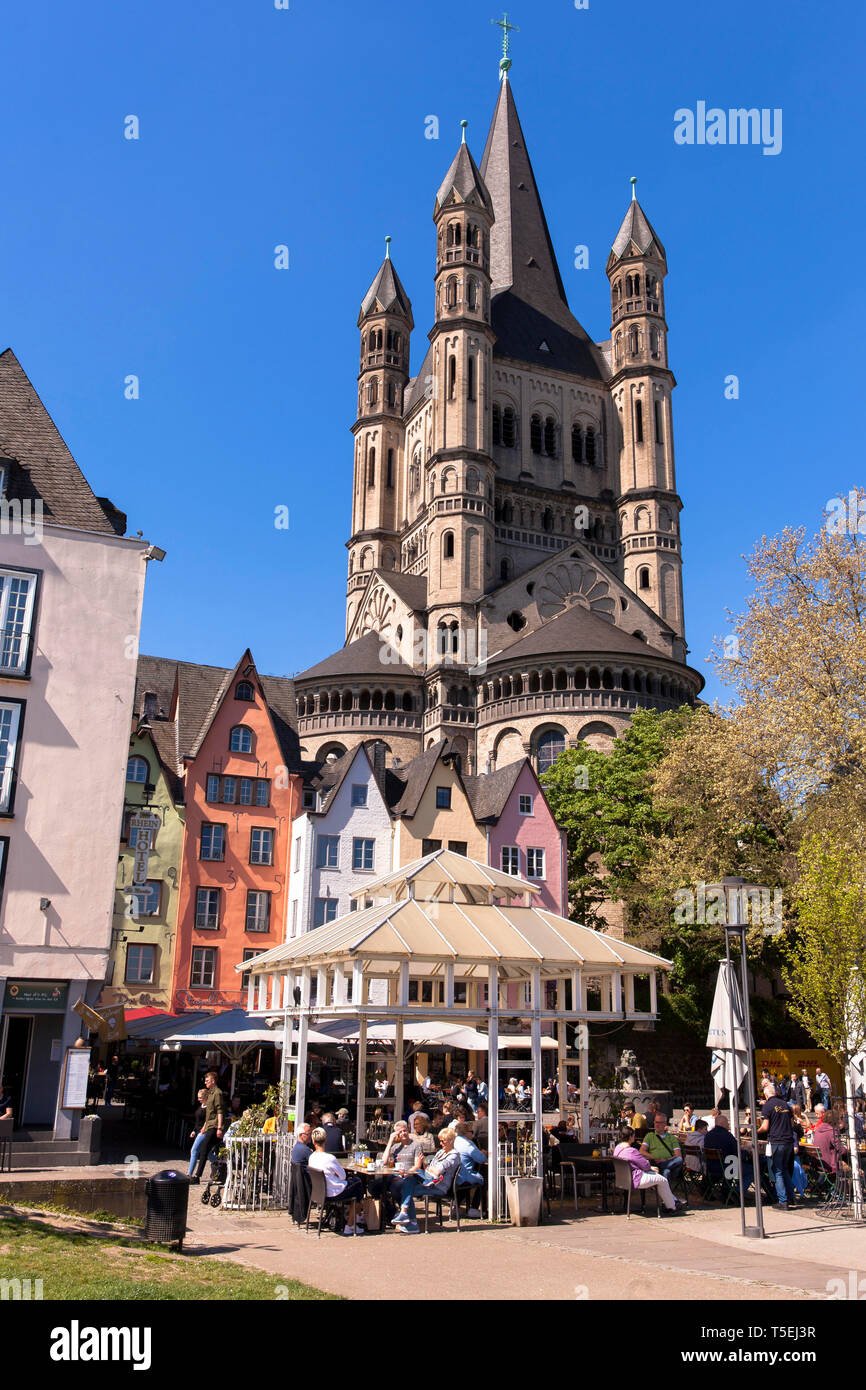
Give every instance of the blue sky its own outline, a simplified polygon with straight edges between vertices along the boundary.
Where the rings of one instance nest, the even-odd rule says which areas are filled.
[[[378,266],[386,233],[415,312],[413,364],[420,362],[432,311],[433,197],[455,151],[462,117],[479,160],[497,92],[498,37],[489,0],[423,6],[291,0],[287,12],[266,0],[17,3],[4,12],[5,207],[0,228],[0,345],[14,348],[97,493],[109,495],[168,557],[149,568],[142,650],[228,666],[249,644],[261,669],[278,675],[303,669],[342,644],[359,303]],[[826,499],[863,481],[860,329],[866,284],[856,258],[863,217],[862,8],[841,0],[828,9],[805,3],[647,6],[596,0],[578,11],[571,0],[515,1],[512,84],[572,310],[597,341],[610,334],[606,255],[628,204],[630,175],[668,254],[667,306],[684,545],[687,636],[698,668],[748,591],[742,553],[786,525],[818,528]],[[676,145],[673,112],[697,105],[783,109],[782,153],[765,157],[759,147]],[[575,245],[589,246],[589,270],[573,269]],[[290,507],[289,531],[274,529],[274,507]],[[289,246],[290,269],[274,269],[274,246]],[[140,399],[124,399],[124,378],[140,377]],[[123,139],[126,116],[139,117],[140,139]],[[724,399],[727,375],[739,377],[739,400]],[[440,139],[425,139],[427,116],[439,117]]]

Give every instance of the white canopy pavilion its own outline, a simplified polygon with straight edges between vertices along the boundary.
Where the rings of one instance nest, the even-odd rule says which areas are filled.
[[[536,885],[444,849],[361,886],[353,895],[360,908],[333,922],[307,932],[236,967],[248,975],[248,1013],[282,1021],[284,1079],[296,1071],[295,1113],[304,1115],[310,1025],[327,1030],[329,1022],[357,1020],[358,1052],[357,1132],[364,1134],[367,1042],[383,1023],[393,1026],[396,1060],[394,1114],[402,1115],[404,1098],[404,1038],[434,1034],[440,1025],[473,1030],[487,1048],[489,1096],[489,1201],[492,1220],[497,1187],[499,1070],[515,1064],[500,1060],[500,1019],[519,1015],[529,1020],[534,1114],[520,1118],[533,1121],[540,1175],[542,1159],[542,1026],[555,1026],[561,1113],[570,1065],[579,1069],[581,1130],[589,1138],[588,1029],[580,1028],[576,1060],[567,1057],[566,1025],[607,1021],[651,1021],[657,1017],[656,971],[670,969],[671,961],[534,906]],[[443,1003],[422,1002],[422,982],[442,982]],[[649,1009],[636,1009],[635,981],[648,976]],[[516,984],[528,992],[528,1005],[508,1003],[508,990]],[[588,991],[601,1007],[588,1008]]]

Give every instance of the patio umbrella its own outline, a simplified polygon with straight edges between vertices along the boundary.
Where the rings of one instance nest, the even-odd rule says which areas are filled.
[[[236,1077],[237,1065],[248,1052],[264,1043],[276,1041],[274,1031],[261,1021],[251,1017],[242,1009],[238,1008],[209,1016],[182,1030],[164,1037],[164,1042],[173,1043],[209,1045],[224,1054],[232,1066],[230,1088],[233,1093]]]
[[[706,1045],[712,1049],[711,1070],[715,1085],[716,1104],[723,1089],[731,1095],[735,1096],[748,1070],[748,1056],[746,1034],[740,989],[734,963],[720,962]]]

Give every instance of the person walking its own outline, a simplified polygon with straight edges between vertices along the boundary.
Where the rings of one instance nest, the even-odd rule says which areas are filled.
[[[815,1083],[817,1088],[820,1093],[818,1098],[820,1102],[825,1108],[829,1108],[830,1101],[831,1083],[830,1079],[825,1070],[821,1068],[816,1073]]]
[[[194,1114],[194,1126],[189,1136],[193,1140],[188,1171],[188,1176],[192,1178],[205,1141],[205,1134],[204,1127],[206,1112],[205,1104],[207,1097],[207,1090],[203,1088],[197,1092],[198,1106]]]
[[[215,1070],[209,1070],[205,1076],[206,1099],[205,1104],[205,1117],[203,1129],[203,1140],[199,1155],[197,1169],[190,1179],[191,1184],[199,1184],[210,1150],[223,1139],[226,1108],[225,1096],[217,1085],[218,1075]]]

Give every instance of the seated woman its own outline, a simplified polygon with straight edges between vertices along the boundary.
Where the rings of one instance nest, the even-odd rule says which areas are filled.
[[[463,1121],[456,1126],[456,1136],[453,1149],[460,1154],[461,1163],[455,1180],[459,1199],[459,1188],[469,1188],[467,1216],[471,1218],[481,1216],[480,1204],[486,1180],[487,1154],[478,1148],[470,1136],[470,1126]]]
[[[308,1161],[308,1169],[322,1172],[325,1179],[327,1198],[340,1198],[350,1203],[343,1235],[350,1236],[364,1233],[363,1228],[356,1220],[358,1201],[363,1198],[364,1193],[362,1180],[355,1174],[348,1176],[335,1156],[325,1151],[326,1135],[324,1128],[318,1127],[311,1134],[314,1151]]]
[[[684,1104],[683,1113],[679,1127],[682,1132],[689,1133],[694,1131],[695,1120],[694,1116],[693,1107],[689,1104]]]
[[[424,1115],[415,1114],[412,1119],[411,1135],[420,1146],[425,1156],[435,1153],[437,1146],[436,1140],[430,1129],[429,1122]]]
[[[631,1166],[633,1187],[638,1190],[656,1187],[667,1210],[674,1212],[684,1208],[686,1203],[680,1199],[675,1198],[666,1177],[652,1171],[650,1163],[634,1145],[633,1131],[624,1127],[620,1132],[619,1141],[614,1150],[614,1157],[627,1160]]]
[[[389,1166],[394,1165],[396,1171],[393,1176],[385,1175],[371,1180],[368,1185],[369,1194],[375,1198],[385,1196],[394,1205],[399,1204],[401,1199],[403,1180],[408,1173],[418,1171],[423,1161],[423,1150],[418,1140],[410,1136],[407,1121],[401,1120],[396,1122],[381,1159],[384,1165]]]

